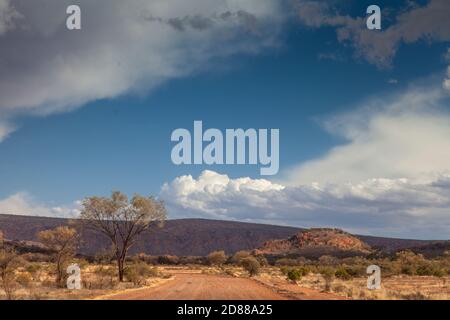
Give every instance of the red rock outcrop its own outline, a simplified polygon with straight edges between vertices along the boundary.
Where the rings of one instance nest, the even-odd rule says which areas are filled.
[[[314,228],[307,231],[302,231],[287,239],[275,240],[266,241],[263,246],[255,251],[256,253],[263,254],[279,254],[295,252],[300,249],[319,247],[330,247],[344,251],[354,251],[369,252],[371,247],[356,237],[348,233],[338,229],[320,228]]]

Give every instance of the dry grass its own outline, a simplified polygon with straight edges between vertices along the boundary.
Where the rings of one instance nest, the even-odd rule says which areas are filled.
[[[287,280],[285,275],[276,267],[263,267],[261,273],[254,279],[279,291],[291,293],[295,295],[300,295],[304,294],[304,289],[308,289],[327,294],[327,293],[349,299],[372,300],[409,300],[413,299],[426,300],[450,300],[450,277],[418,276],[408,276],[404,275],[387,277],[382,280],[382,288],[379,290],[371,290],[367,289],[367,277],[357,277],[350,280],[344,280],[332,278],[329,291],[325,290],[326,286],[326,282],[323,276],[319,274],[310,274],[304,277],[294,285],[292,281]],[[242,268],[230,265],[225,265],[221,267],[197,266],[185,266],[163,267],[161,269],[175,274],[178,272],[186,273],[221,274],[237,277],[249,277],[247,272]],[[323,297],[318,294],[318,298]]]
[[[82,282],[83,288],[79,290],[69,290],[55,286],[55,277],[52,264],[46,263],[35,263],[33,268],[27,268],[23,267],[16,270],[16,279],[20,280],[14,293],[14,299],[46,300],[51,299],[88,299],[98,297],[107,298],[111,294],[139,288],[157,286],[171,279],[171,275],[179,273],[196,273],[216,275],[224,275],[241,278],[249,278],[248,272],[242,268],[234,265],[210,266],[194,265],[156,266],[152,275],[137,285],[131,282],[117,283],[114,265],[99,265],[87,264],[82,267]],[[420,276],[409,276],[405,275],[385,277],[382,280],[382,288],[378,290],[367,290],[367,277],[358,277],[348,280],[334,278],[327,283],[330,290],[326,290],[327,282],[322,275],[314,273],[308,274],[295,283],[288,280],[278,267],[263,267],[260,274],[253,279],[269,287],[278,292],[297,298],[326,299],[333,299],[337,297],[368,300],[380,299],[385,300],[409,300],[413,299],[426,300],[430,299],[435,300],[439,299],[450,300],[450,277]],[[5,299],[5,293],[0,289],[0,299]]]
[[[54,267],[48,263],[33,263],[34,268],[18,268],[15,272],[16,281],[14,290],[13,299],[18,300],[74,300],[87,299],[105,295],[120,291],[131,289],[157,285],[162,280],[169,278],[170,276],[167,272],[161,273],[153,267],[153,274],[145,278],[137,284],[130,281],[119,283],[117,280],[115,265],[83,265],[81,278],[82,282],[82,289],[78,290],[70,290],[56,286]],[[6,299],[6,295],[3,289],[0,289],[0,300]]]
[[[326,286],[326,282],[323,276],[319,274],[309,274],[296,283],[295,285],[302,288],[307,288],[323,292],[327,292],[342,296],[350,299],[367,300],[450,300],[450,277],[418,276],[393,276],[382,279],[382,288],[378,290],[371,290],[367,289],[367,278],[363,277],[359,277],[348,280],[343,280],[335,278],[331,280],[330,291],[325,290]],[[275,268],[269,268],[270,270],[265,272],[259,276],[259,280],[278,286],[283,282],[292,284],[284,275]]]

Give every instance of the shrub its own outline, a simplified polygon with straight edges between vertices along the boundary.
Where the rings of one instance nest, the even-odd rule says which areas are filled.
[[[53,252],[53,259],[55,264],[56,278],[56,283],[61,287],[65,287],[66,273],[66,268],[70,260],[72,260],[75,254],[78,240],[77,230],[66,226],[60,226],[53,229],[38,232],[37,236],[42,243],[50,250]]]
[[[311,269],[309,267],[305,266],[298,268],[299,272],[300,272],[301,276],[305,276],[309,274],[310,272],[311,274]]]
[[[40,278],[42,273],[42,266],[38,263],[30,263],[26,265],[25,270],[26,272],[30,274],[35,281],[39,281]]]
[[[26,272],[20,274],[15,278],[16,282],[20,284],[23,287],[29,287],[33,280],[33,279],[30,273]]]
[[[414,268],[411,266],[406,265],[401,267],[401,273],[407,275],[412,275],[416,272],[414,272]]]
[[[36,263],[30,263],[26,265],[25,270],[30,273],[35,273],[37,272],[42,268],[40,264]]]
[[[446,270],[441,269],[437,268],[433,271],[433,276],[440,277],[444,277],[446,274],[447,273]]]
[[[295,282],[300,281],[302,277],[302,271],[301,273],[300,269],[292,269],[287,272],[287,278],[292,281]]]
[[[338,278],[344,280],[350,280],[352,277],[349,273],[346,268],[342,267],[341,267],[336,270],[335,275]]]
[[[280,266],[297,266],[299,264],[297,260],[298,259],[282,258],[277,260],[276,259],[275,265]]]
[[[144,253],[140,253],[132,257],[131,261],[138,262],[144,262],[148,264],[154,265],[158,264],[159,257],[157,256],[148,255]]]
[[[44,287],[53,288],[55,285],[54,280],[49,277],[47,277],[42,281],[41,285]]]
[[[93,262],[94,262],[97,264],[110,264],[113,262],[114,258],[114,253],[112,249],[112,248],[108,249],[102,249],[101,251],[97,252],[93,258]]]
[[[257,259],[251,256],[248,257],[241,260],[243,261],[241,263],[244,269],[248,272],[250,276],[254,276],[259,274],[260,270],[260,264]]]
[[[140,263],[135,263],[131,265],[128,265],[125,270],[125,277],[135,285],[139,285],[144,284],[148,277],[154,277],[158,276],[158,272],[157,268],[153,268],[142,262],[138,262]]]
[[[230,262],[237,265],[241,265],[242,260],[250,256],[250,253],[247,251],[238,251],[231,257]]]
[[[292,268],[286,266],[282,266],[280,267],[280,271],[283,275],[287,275],[288,273]]]
[[[268,260],[262,255],[257,255],[256,258],[260,264],[260,266],[264,267],[269,265]]]
[[[425,265],[420,265],[416,270],[416,274],[420,276],[431,276],[442,277],[444,276],[446,272],[438,267],[439,266],[433,266],[429,264]]]
[[[433,269],[428,265],[420,265],[416,270],[416,274],[420,276],[429,276],[433,275]]]
[[[101,266],[97,267],[94,272],[96,276],[96,278],[94,282],[89,285],[85,284],[84,287],[91,289],[99,288],[100,289],[112,288],[116,285],[117,279],[117,272],[115,268],[101,265]]]
[[[175,265],[179,263],[179,259],[177,256],[171,255],[164,255],[158,257],[158,262],[159,264],[170,265]]]
[[[179,258],[179,264],[186,265],[205,265],[207,264],[207,260],[205,257],[197,256],[185,256]]]
[[[213,251],[215,252],[211,252],[207,257],[207,259],[210,265],[220,265],[224,264],[227,260],[227,257],[224,251]]]
[[[417,273],[417,270],[421,265],[422,267],[428,263],[422,254],[415,254],[414,252],[407,250],[404,251],[401,251],[397,253],[396,254],[396,260],[397,262],[400,266],[401,273],[409,275],[413,275]],[[427,271],[423,270],[421,270],[425,272]],[[421,269],[425,269],[427,268],[423,268]]]
[[[318,260],[320,265],[324,265],[331,266],[336,265],[338,263],[338,259],[332,256],[326,255],[322,255]]]
[[[13,250],[2,249],[0,251],[0,283],[5,293],[8,300],[14,299],[14,294],[17,288],[17,282],[15,278],[15,269],[23,263],[21,260]]]
[[[76,264],[81,268],[79,269],[84,269],[88,267],[89,266],[89,262],[85,259],[83,259],[79,258],[74,260],[70,263],[74,263]]]
[[[51,262],[53,258],[52,257],[52,256],[48,254],[38,253],[26,253],[21,255],[21,256],[25,261],[30,262]]]
[[[322,267],[324,268],[319,268],[319,272],[322,276],[327,277],[333,277],[335,276],[335,272],[333,268],[327,267]]]
[[[417,292],[405,294],[400,294],[400,298],[407,300],[429,300],[429,298],[424,294],[418,291]]]
[[[367,266],[365,265],[355,265],[353,266],[345,266],[345,269],[346,271],[351,277],[366,276],[366,272]],[[368,263],[367,265],[369,265]]]
[[[324,291],[329,292],[331,289],[331,285],[333,281],[335,275],[335,271],[332,268],[326,267],[324,268],[319,269],[319,272],[323,277],[325,281]]]

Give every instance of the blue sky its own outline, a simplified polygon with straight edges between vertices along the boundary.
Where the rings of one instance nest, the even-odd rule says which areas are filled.
[[[239,34],[223,41],[214,34],[209,40],[198,39],[195,30],[185,39],[165,48],[168,58],[175,51],[178,62],[154,76],[152,66],[145,70],[142,66],[127,65],[128,70],[135,66],[140,74],[126,88],[120,83],[114,91],[78,88],[64,95],[51,76],[44,86],[15,70],[12,81],[25,84],[0,102],[6,123],[15,129],[0,142],[0,199],[5,199],[0,209],[17,214],[34,214],[15,210],[30,210],[35,205],[41,208],[71,207],[73,202],[91,195],[107,195],[113,190],[119,189],[127,193],[153,194],[168,197],[167,190],[161,193],[162,185],[177,190],[177,179],[190,176],[198,184],[204,169],[225,176],[232,182],[244,176],[257,183],[262,178],[284,187],[293,185],[305,187],[314,182],[300,172],[297,179],[297,168],[312,161],[315,169],[334,147],[349,144],[350,137],[324,129],[324,123],[341,115],[357,114],[367,100],[402,95],[422,87],[425,92],[433,91],[430,87],[442,89],[449,61],[444,58],[450,46],[448,24],[435,26],[444,34],[428,37],[419,35],[417,40],[397,40],[389,65],[380,65],[373,61],[366,45],[358,43],[357,37],[338,40],[337,31],[342,28],[358,34],[345,23],[335,24],[330,17],[364,18],[368,1],[351,1],[346,3],[329,1],[319,5],[321,14],[329,16],[316,25],[300,14],[293,14],[286,3],[279,5],[267,0],[260,6],[267,6],[267,13],[256,5],[245,7],[260,23],[263,35],[247,37],[225,25],[226,32]],[[177,128],[192,129],[194,120],[202,120],[206,128],[280,128],[280,173],[276,177],[260,177],[258,166],[176,166],[171,162],[170,153],[174,144],[170,140],[171,132]],[[445,215],[444,228],[433,223],[437,216],[419,222],[414,234],[409,233],[400,221],[413,209],[425,210],[423,204],[410,208],[396,208],[389,218],[382,216],[376,224],[370,215],[362,214],[357,217],[348,217],[346,212],[332,218],[326,213],[333,209],[331,205],[316,212],[312,209],[280,207],[281,212],[265,211],[257,205],[245,209],[254,213],[247,215],[234,211],[230,201],[241,201],[244,196],[235,194],[230,198],[222,199],[224,192],[214,198],[222,207],[207,203],[208,211],[183,203],[197,201],[203,194],[196,192],[193,199],[168,199],[171,217],[194,216],[308,226],[334,224],[354,231],[395,236],[430,237],[438,227],[440,238],[450,229],[450,219]],[[398,15],[425,8],[441,1],[418,1],[415,7],[407,7],[404,1],[388,2],[378,1],[387,17],[381,33],[396,29]],[[414,171],[421,172],[420,161],[415,170],[383,173],[368,178],[398,179],[402,178],[415,179]],[[0,40],[13,46],[24,39],[16,25],[0,36]],[[90,72],[95,72],[96,62],[101,73],[105,69],[101,56],[86,57]],[[41,72],[44,78],[55,70],[49,71],[47,62],[38,58],[32,72]],[[9,208],[7,199],[17,194],[26,195],[27,206],[21,207],[16,200]],[[187,40],[199,47],[208,42],[199,54],[195,49],[178,52]],[[162,13],[169,16],[193,17],[191,8],[185,13],[175,10]],[[23,23],[28,7],[19,1],[15,9],[24,16],[17,24]],[[56,30],[53,35],[41,40],[64,45]],[[70,64],[71,59],[83,61],[78,56],[58,52],[64,62]],[[106,74],[98,82],[109,88],[115,87]],[[19,96],[34,95],[37,101],[22,101]],[[17,57],[16,63],[30,63],[27,57]],[[145,45],[134,50],[150,55]],[[299,6],[307,6],[315,2],[298,0]],[[437,166],[433,173],[445,173],[447,169]],[[79,43],[88,42],[80,30]],[[446,113],[448,104],[444,103],[438,111]],[[389,201],[381,199],[377,212]],[[49,97],[41,98],[41,91],[50,91]],[[7,65],[12,56],[0,56]],[[275,7],[276,27],[271,26]],[[105,44],[114,48],[114,43],[105,39]],[[393,223],[399,223],[398,228],[386,228]],[[268,194],[261,197],[267,200],[274,195]],[[37,53],[51,55],[51,50]],[[331,178],[330,183],[344,183]],[[87,29],[95,24],[86,21]],[[59,97],[52,97],[51,92],[57,92]],[[372,201],[369,212],[375,209]],[[81,74],[78,83],[86,76]]]

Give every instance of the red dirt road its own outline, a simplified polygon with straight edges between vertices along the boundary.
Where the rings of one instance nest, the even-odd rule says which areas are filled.
[[[297,297],[276,292],[275,290],[254,280],[245,278],[235,278],[230,276],[197,274],[187,273],[180,273],[175,275],[175,279],[166,282],[156,287],[140,289],[108,296],[103,298],[110,300],[275,300],[298,299],[308,299],[308,296]]]
[[[132,291],[119,294],[108,297],[108,299],[117,300],[247,300],[255,300],[259,299],[266,300],[279,300],[285,298],[262,285],[249,279],[235,278],[227,276],[196,274],[180,274],[176,275],[174,279],[155,287]]]

